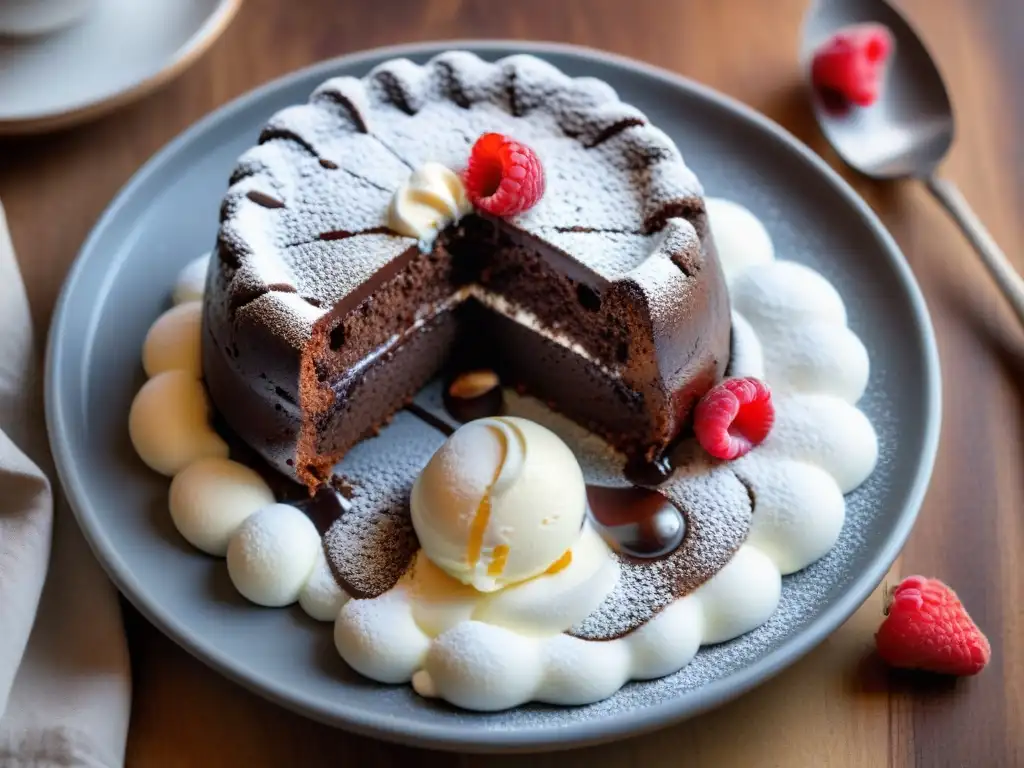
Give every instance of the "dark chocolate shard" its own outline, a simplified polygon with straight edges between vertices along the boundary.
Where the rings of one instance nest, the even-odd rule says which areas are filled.
[[[376,227],[358,231],[334,230],[320,233],[316,239],[323,241],[330,241],[341,240],[360,235],[375,234],[393,234],[391,230],[387,227]],[[301,243],[296,243],[296,245],[301,245]]]
[[[591,149],[599,146],[617,135],[623,131],[631,127],[644,125],[645,121],[640,118],[628,118],[613,123],[603,129],[594,137],[583,145],[587,148]]]
[[[268,209],[276,209],[286,207],[284,202],[265,193],[254,190],[247,193],[246,197],[254,203]]]

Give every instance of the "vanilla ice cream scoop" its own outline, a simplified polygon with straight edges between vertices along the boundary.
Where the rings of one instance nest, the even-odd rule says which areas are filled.
[[[474,420],[460,427],[433,456],[415,482],[411,493],[411,516],[419,541],[428,558],[455,579],[488,593],[568,563],[570,549],[579,538],[586,509],[585,483],[579,464],[568,446],[548,429],[522,418],[502,417]]]

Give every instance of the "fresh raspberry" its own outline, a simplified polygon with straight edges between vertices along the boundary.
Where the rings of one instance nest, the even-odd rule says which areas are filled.
[[[866,23],[849,26],[838,31],[816,50],[811,64],[811,82],[826,103],[847,101],[864,107],[871,106],[880,96],[885,66],[895,44],[892,34],[883,24]]]
[[[894,667],[924,670],[949,675],[964,676],[977,674],[986,666],[991,655],[990,643],[967,613],[956,594],[940,580],[911,575],[902,581],[892,592],[886,611],[887,615],[875,636],[877,650],[882,659]]]
[[[545,180],[543,169],[534,151],[510,138],[496,133],[486,133],[479,138],[472,148],[467,168],[462,175],[468,197],[474,206],[493,215],[504,217],[522,213],[536,204],[544,194]]]
[[[755,378],[726,379],[711,389],[698,403],[694,412],[694,431],[701,446],[712,456],[719,459],[730,460],[741,457],[765,439],[772,428],[775,413],[770,391],[766,384]]]

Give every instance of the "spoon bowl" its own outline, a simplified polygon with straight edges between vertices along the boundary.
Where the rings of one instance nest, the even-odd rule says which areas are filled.
[[[954,135],[954,116],[944,81],[933,59],[907,20],[894,8],[881,0],[815,0],[805,20],[802,32],[800,56],[804,71],[809,72],[814,50],[841,28],[872,21],[885,25],[893,35],[894,46],[879,101],[868,108],[851,107],[841,112],[832,108],[813,92],[812,103],[817,119],[826,138],[846,163],[861,173],[873,178],[927,177],[931,175],[950,148]]]
[[[588,517],[608,543],[618,552],[636,559],[656,559],[668,555],[681,545],[686,531],[685,519],[679,509],[665,496],[657,490],[635,486],[625,487],[608,487],[587,485]]]
[[[935,61],[907,19],[885,0],[813,0],[804,20],[799,51],[802,68],[809,78],[814,51],[843,27],[870,22],[882,24],[890,31],[894,44],[878,101],[869,107],[846,105],[838,110],[811,87],[813,110],[825,137],[845,163],[862,174],[875,179],[917,178],[922,181],[958,224],[1024,325],[1024,282],[953,183],[936,176],[937,167],[948,152],[954,137],[954,113],[944,82]]]

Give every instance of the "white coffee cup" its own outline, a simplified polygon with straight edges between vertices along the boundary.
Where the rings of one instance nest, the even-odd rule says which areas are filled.
[[[96,0],[0,0],[0,35],[31,36],[46,34],[67,27],[83,18],[94,6]]]

